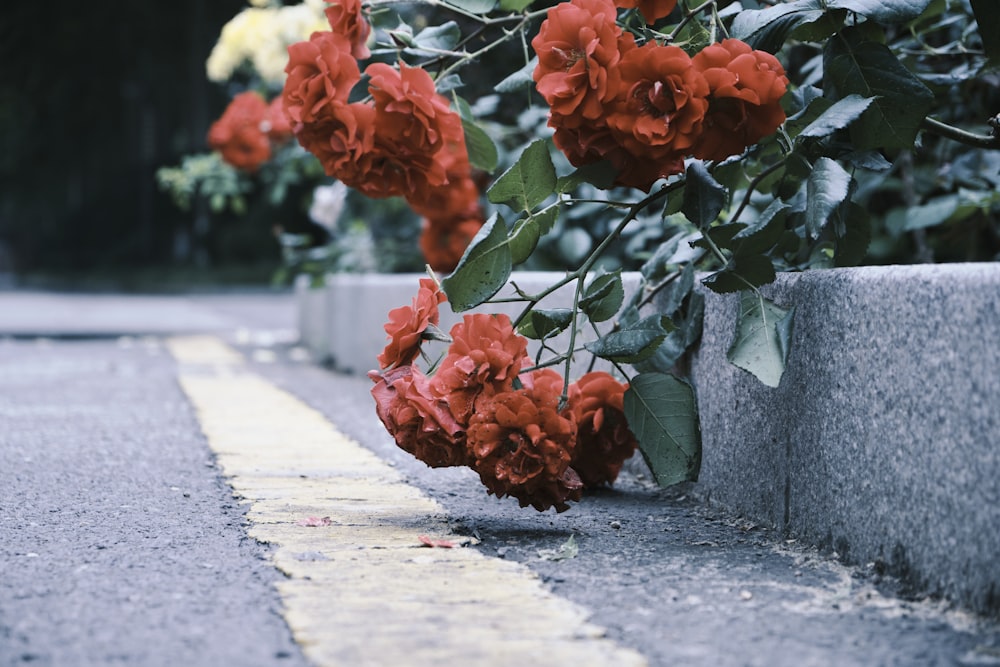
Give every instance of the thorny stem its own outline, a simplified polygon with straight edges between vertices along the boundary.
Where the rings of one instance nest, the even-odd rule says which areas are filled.
[[[730,222],[734,222],[738,220],[743,211],[745,210],[749,203],[751,196],[761,181],[785,164],[787,158],[783,158],[763,170],[751,180],[747,187],[746,193],[735,213],[730,217]]]
[[[524,27],[539,13],[536,12],[531,14],[523,16],[519,24],[510,30],[504,30],[504,34],[477,51],[472,52],[464,55],[440,72],[439,79],[459,69],[469,62],[473,61],[481,57],[485,54],[522,32]]]
[[[506,16],[491,18],[468,11],[456,5],[438,0],[369,0],[364,4],[373,10],[384,7],[399,5],[423,4],[449,10],[485,25],[497,25],[519,21],[523,18],[533,18],[547,13],[548,8],[524,14],[510,14]]]
[[[928,116],[922,121],[922,129],[972,147],[990,149],[1000,149],[1000,134],[995,128],[991,135],[981,135],[969,132],[944,123]]]
[[[728,265],[729,260],[714,241],[708,234],[703,232],[702,236],[710,248],[712,252],[724,265]],[[734,272],[733,275],[750,289],[755,292],[758,296],[762,298],[762,296],[757,287],[748,281],[742,276]]]
[[[716,6],[717,0],[708,0],[697,7],[686,12],[682,20],[671,32],[666,39],[667,43],[673,42],[688,23],[696,17],[700,13],[704,11],[708,8]],[[713,39],[714,42],[714,34]]]
[[[572,321],[570,325],[570,339],[568,347],[568,353],[526,370],[554,365],[565,362],[564,385],[560,401],[563,405],[568,398],[569,375],[571,368],[573,355],[577,352],[576,341],[578,310],[579,301],[582,294],[584,278],[599,258],[641,211],[684,185],[684,178],[666,185],[658,191],[631,205],[629,211],[616,227],[591,253],[579,267],[537,294],[529,295],[522,293],[526,306],[512,322],[515,328],[523,321],[536,305],[551,294],[574,281],[578,283],[574,295]]]
[[[729,260],[710,236],[710,235],[703,231],[702,236],[715,256],[724,266],[728,264]]]
[[[557,366],[564,363],[567,358],[571,357],[576,353],[585,351],[584,346],[563,354],[557,354],[553,357],[544,361],[536,359],[535,365],[528,367],[522,368],[520,372],[523,373],[550,367]],[[555,352],[555,351],[548,347],[549,351]]]
[[[668,286],[681,275],[681,271],[677,270],[659,283],[656,287],[650,290],[637,305],[637,308],[641,309],[642,307],[651,303],[657,294]]]
[[[607,235],[591,253],[578,269],[571,274],[577,281],[573,302],[572,319],[569,332],[570,338],[568,348],[575,351],[577,330],[577,321],[579,314],[579,302],[582,295],[584,284],[584,278],[607,248],[619,238],[628,224],[632,222],[642,210],[684,184],[682,179],[671,184],[663,186],[660,190],[633,205],[611,233]],[[573,354],[568,354],[565,363],[563,391],[560,400],[560,406],[564,406],[568,399],[569,380],[572,364]]]

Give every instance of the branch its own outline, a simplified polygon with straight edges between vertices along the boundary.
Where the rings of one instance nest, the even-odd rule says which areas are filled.
[[[921,124],[923,129],[938,135],[972,147],[991,149],[1000,149],[1000,120],[996,117],[991,118],[989,122],[994,128],[992,135],[981,135],[969,132],[944,123],[930,117],[926,117]]]

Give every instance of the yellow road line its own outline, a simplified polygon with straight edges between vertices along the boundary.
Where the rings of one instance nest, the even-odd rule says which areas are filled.
[[[547,591],[532,572],[518,563],[487,557],[470,548],[422,548],[418,535],[461,540],[450,533],[444,509],[368,450],[341,434],[322,414],[243,367],[240,355],[213,337],[171,338],[168,346],[180,365],[180,383],[196,410],[204,433],[236,495],[249,502],[250,536],[273,546],[273,562],[288,577],[277,585],[293,635],[309,659],[320,666],[337,665],[409,666],[461,664],[522,667],[535,664],[608,665],[645,665],[644,657],[603,637],[603,630],[588,623],[585,610]],[[328,524],[309,528],[298,523],[309,517],[329,518]]]

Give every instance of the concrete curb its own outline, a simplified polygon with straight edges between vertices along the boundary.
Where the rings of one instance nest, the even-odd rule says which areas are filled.
[[[982,612],[1000,612],[1000,330],[1000,264],[874,267],[785,274],[764,291],[780,305],[796,308],[792,352],[779,388],[770,389],[727,362],[726,352],[733,337],[737,298],[708,294],[703,337],[694,365],[704,449],[700,487],[721,503],[834,551],[850,563],[871,563],[914,584],[916,591],[939,594]]]
[[[838,553],[848,563],[867,564],[903,578],[917,591],[942,595],[978,612],[1000,613],[1000,329],[1000,264],[844,268],[783,275],[764,291],[782,306],[796,306],[792,354],[779,388],[771,389],[729,363],[725,355],[735,330],[736,297],[707,294],[704,335],[693,365],[704,447],[699,489],[724,506]],[[381,326],[389,309],[410,303],[418,277],[340,275],[327,278],[325,307],[316,308],[317,292],[298,285],[302,342],[319,358],[346,372],[364,373],[384,346]],[[527,292],[552,284],[552,274],[523,274],[515,278]],[[442,316],[442,328],[448,329],[455,315]]]

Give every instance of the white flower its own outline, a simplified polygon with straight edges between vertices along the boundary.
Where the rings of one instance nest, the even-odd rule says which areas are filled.
[[[281,88],[285,77],[284,69],[288,60],[287,49],[291,44],[308,39],[313,32],[330,29],[323,12],[325,4],[322,0],[308,0],[298,5],[273,7],[265,0],[252,0],[255,6],[244,9],[224,26],[219,38],[206,63],[208,79],[217,82],[226,82],[243,63],[249,62],[264,82],[271,86]]]
[[[316,187],[313,192],[313,197],[309,212],[310,218],[316,223],[331,231],[335,229],[344,207],[348,190],[347,186],[338,181],[330,185]]]

